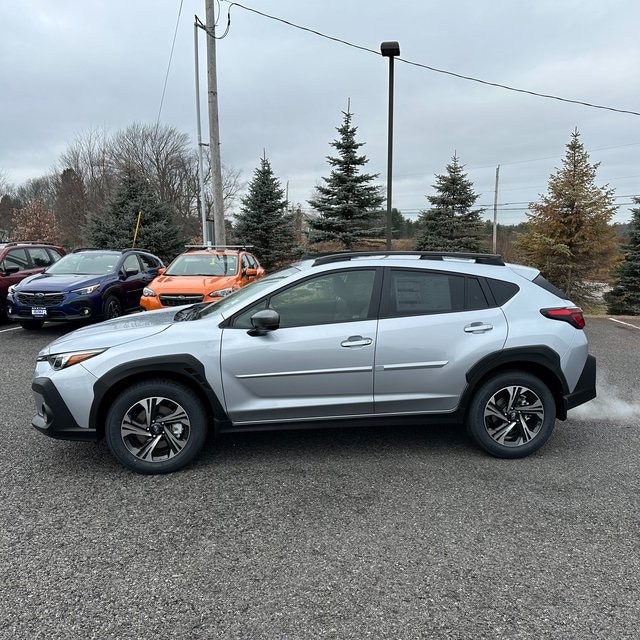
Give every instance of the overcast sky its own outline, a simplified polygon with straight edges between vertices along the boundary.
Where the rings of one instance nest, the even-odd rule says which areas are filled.
[[[4,0],[0,5],[0,172],[13,185],[49,172],[73,138],[96,128],[114,132],[135,122],[172,125],[196,139],[193,16],[205,21],[205,0]],[[398,40],[404,60],[513,87],[640,113],[640,3],[636,0],[461,0],[452,3],[429,0],[246,0],[245,6],[375,51],[383,40]],[[546,192],[549,175],[559,167],[573,128],[577,127],[593,162],[600,162],[597,183],[613,187],[622,206],[616,220],[628,221],[630,196],[640,193],[640,117],[517,93],[453,77],[397,61],[395,65],[395,105],[393,205],[410,217],[426,206],[435,179],[456,152],[488,211],[492,215],[496,165],[500,165],[499,222],[509,224],[523,220],[526,204]],[[290,200],[305,205],[322,177],[330,172],[326,161],[349,98],[370,173],[380,173],[379,184],[385,184],[387,152],[388,61],[373,53],[356,49],[256,14],[233,5],[229,33],[217,43],[221,150],[224,164],[242,171],[242,179],[249,181],[264,149]],[[203,134],[207,142],[205,44],[201,37],[200,54],[203,106]],[[219,2],[218,36],[225,31],[229,2]],[[170,68],[169,61],[177,24],[177,34]],[[168,68],[166,94],[161,102]]]

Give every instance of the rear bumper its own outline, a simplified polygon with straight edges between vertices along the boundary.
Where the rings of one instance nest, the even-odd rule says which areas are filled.
[[[565,420],[567,411],[591,400],[596,397],[596,360],[594,356],[588,355],[582,372],[574,391],[563,396],[564,414],[560,418]]]
[[[37,431],[55,439],[79,441],[95,441],[99,439],[95,429],[79,427],[53,383],[47,378],[36,378],[31,384],[37,411],[32,420],[32,425]]]

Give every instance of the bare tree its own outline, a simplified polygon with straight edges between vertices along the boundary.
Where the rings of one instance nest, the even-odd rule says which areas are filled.
[[[14,216],[14,232],[17,238],[23,241],[46,241],[55,243],[59,242],[60,238],[54,213],[45,204],[42,200],[35,199],[28,204],[24,208],[17,210]]]

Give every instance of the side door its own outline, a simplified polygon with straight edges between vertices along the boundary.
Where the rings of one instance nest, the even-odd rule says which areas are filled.
[[[323,273],[299,282],[264,299],[234,317],[223,330],[221,349],[221,362],[224,397],[228,415],[236,424],[274,421],[328,419],[338,417],[371,415],[373,411],[373,371],[377,327],[376,310],[382,271],[374,268],[352,268]],[[277,311],[280,317],[280,328],[263,335],[250,335],[251,317],[256,311],[267,308]]]
[[[121,280],[121,289],[124,306],[128,310],[138,307],[142,291],[145,285],[144,277],[137,254],[128,254],[125,258],[120,269],[119,276]]]
[[[385,275],[378,333],[374,380],[374,401],[377,414],[404,412],[445,412],[454,410],[466,385],[466,373],[481,357],[502,350],[507,336],[507,324],[502,310],[496,305],[480,279],[464,275],[417,269],[390,268]]]
[[[4,305],[4,298],[9,287],[18,283],[29,275],[39,272],[41,270],[32,267],[25,248],[17,248],[15,249],[10,249],[0,263],[0,281],[3,298],[2,304]]]

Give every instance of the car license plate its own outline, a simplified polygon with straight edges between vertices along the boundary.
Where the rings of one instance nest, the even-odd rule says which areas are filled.
[[[33,307],[31,310],[32,316],[40,318],[48,316],[47,315],[47,309],[45,308],[37,307]]]

